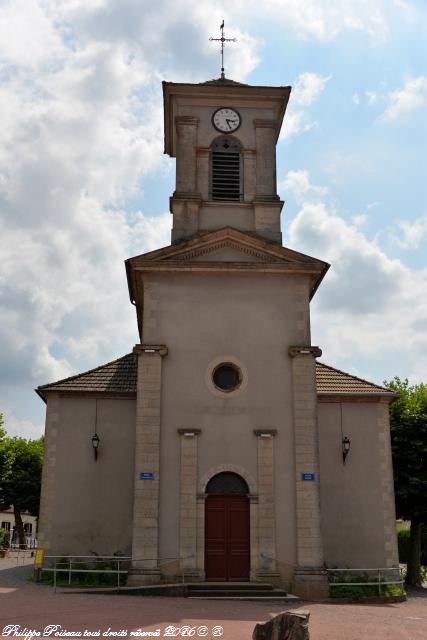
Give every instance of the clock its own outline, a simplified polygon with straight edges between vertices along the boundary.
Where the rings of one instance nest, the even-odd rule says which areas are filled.
[[[212,123],[215,128],[222,133],[231,133],[235,131],[240,127],[241,123],[241,117],[239,113],[234,109],[229,107],[221,107],[214,112],[212,116]]]

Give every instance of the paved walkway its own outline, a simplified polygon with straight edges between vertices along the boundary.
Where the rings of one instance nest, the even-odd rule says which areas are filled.
[[[42,632],[47,625],[60,625],[63,630],[82,632],[100,632],[100,638],[115,637],[112,632],[128,631],[118,637],[130,637],[130,631],[142,630],[133,637],[145,637],[141,631],[160,631],[160,637],[164,637],[168,626],[182,629],[185,625],[196,628],[196,637],[213,638],[212,629],[218,626],[224,627],[224,640],[250,640],[255,623],[264,622],[285,608],[274,603],[252,602],[195,601],[190,599],[128,596],[74,594],[61,592],[55,594],[50,586],[33,584],[27,581],[32,566],[16,566],[13,560],[0,560],[0,632],[7,624]],[[310,635],[312,640],[427,640],[427,589],[411,593],[408,602],[385,605],[348,605],[307,603],[300,607],[310,610]],[[202,627],[207,627],[208,635],[200,636],[205,632]],[[174,632],[174,637],[185,637]]]

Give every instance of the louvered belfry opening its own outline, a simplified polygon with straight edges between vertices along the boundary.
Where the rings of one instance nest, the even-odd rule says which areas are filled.
[[[212,200],[221,201],[240,201],[242,197],[241,188],[241,161],[240,144],[236,141],[229,138],[222,138],[213,143],[212,149],[211,170],[211,196]]]

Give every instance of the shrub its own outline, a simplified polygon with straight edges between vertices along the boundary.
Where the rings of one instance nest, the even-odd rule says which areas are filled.
[[[0,549],[8,549],[9,547],[9,536],[8,532],[4,529],[0,527]]]
[[[405,564],[408,562],[409,551],[409,547],[410,529],[400,529],[397,533],[399,560],[400,563]],[[421,565],[427,565],[427,525],[423,525],[421,533]]]
[[[366,598],[394,596],[399,596],[404,594],[403,588],[398,584],[383,584],[379,590],[377,577],[371,573],[353,573],[349,570],[345,572],[334,572],[333,570],[329,572],[329,593],[331,598],[344,598],[354,600],[362,600]],[[361,585],[356,583],[372,583]],[[345,584],[333,584],[335,583],[347,583]],[[383,580],[387,579],[382,575]]]
[[[397,533],[398,548],[399,562],[405,564],[407,563],[409,555],[409,543],[410,533],[409,529],[400,529]]]
[[[330,584],[330,598],[343,598],[355,600],[362,600],[366,598],[379,597],[380,595],[378,587],[376,584],[359,586],[349,584],[340,586]],[[397,585],[381,585],[381,597],[394,596],[398,596],[403,595],[404,592],[401,586]]]

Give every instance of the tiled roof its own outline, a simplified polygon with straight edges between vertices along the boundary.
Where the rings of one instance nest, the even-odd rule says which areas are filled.
[[[207,85],[232,86],[242,86],[246,87],[250,86],[250,85],[235,81],[231,79],[221,77],[219,78],[214,79],[206,81],[198,84]]]
[[[89,392],[123,394],[136,394],[137,364],[136,355],[132,353],[111,362],[88,371],[56,382],[40,386],[35,390],[45,400],[47,391],[68,392]],[[316,372],[317,392],[322,395],[333,394],[347,395],[351,394],[390,395],[390,391],[382,387],[319,362],[316,362]]]
[[[132,353],[124,356],[118,359],[83,373],[52,383],[40,386],[35,391],[45,400],[45,391],[73,392],[95,392],[121,394],[136,393],[136,384],[137,366],[136,355]]]
[[[393,393],[390,390],[365,380],[349,374],[335,368],[316,361],[316,381],[318,394],[364,394],[381,395],[383,394],[390,395]]]

